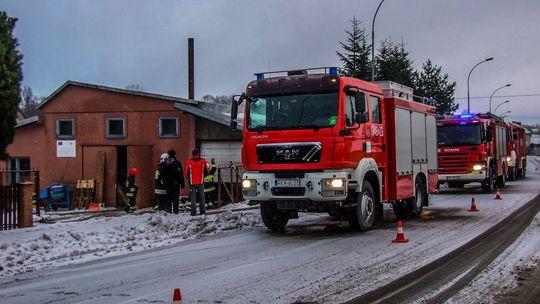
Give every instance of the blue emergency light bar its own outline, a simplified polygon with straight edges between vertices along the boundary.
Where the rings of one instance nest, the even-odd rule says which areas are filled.
[[[339,72],[337,67],[320,67],[316,68],[312,68],[295,70],[287,70],[277,71],[265,72],[255,73],[254,76],[255,74],[257,80],[261,80],[265,79],[265,75],[275,74],[279,74],[282,73],[288,75],[286,76],[303,75],[307,75],[308,71],[319,70],[324,70],[324,74],[336,75],[337,76]],[[278,77],[280,76],[275,76]]]
[[[476,116],[473,114],[463,114],[458,117],[460,118],[472,118]]]

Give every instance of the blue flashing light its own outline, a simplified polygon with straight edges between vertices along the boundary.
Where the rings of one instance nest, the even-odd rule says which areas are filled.
[[[472,114],[464,114],[459,116],[461,118],[472,118],[475,116]]]
[[[254,74],[256,75],[256,79],[259,80],[263,80],[264,78],[264,73],[256,73],[258,74]]]
[[[337,67],[329,67],[329,74],[336,75],[338,74],[338,70]]]

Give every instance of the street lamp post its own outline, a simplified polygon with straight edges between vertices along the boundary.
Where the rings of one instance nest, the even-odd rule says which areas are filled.
[[[493,114],[496,114],[498,108],[502,105],[511,102],[508,100],[503,102],[502,102],[496,106],[494,112],[493,110]]]
[[[376,79],[374,79],[375,75],[375,70],[374,51],[374,32],[375,20],[378,12],[380,8],[384,1],[385,0],[382,0],[379,4],[373,18],[372,25],[372,38],[371,53],[372,57],[371,66],[371,80],[372,82]]]
[[[511,86],[510,82],[509,84],[507,84],[496,89],[491,95],[489,101],[489,112],[491,112],[491,110],[492,98],[497,91],[506,87],[510,87]]]
[[[467,101],[468,105],[467,109],[467,113],[470,113],[470,84],[469,86],[470,76],[471,74],[476,67],[481,64],[488,61],[491,61],[495,58],[491,57],[490,57],[478,63],[470,70],[467,80]]]
[[[511,111],[507,111],[503,113],[499,116],[502,118],[504,118],[506,115],[507,114],[511,113]]]

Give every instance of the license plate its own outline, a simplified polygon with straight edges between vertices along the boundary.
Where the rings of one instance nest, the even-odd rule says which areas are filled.
[[[300,180],[296,179],[280,179],[275,181],[275,186],[278,187],[300,187]]]
[[[447,176],[446,179],[449,180],[459,180],[460,178],[460,176]]]

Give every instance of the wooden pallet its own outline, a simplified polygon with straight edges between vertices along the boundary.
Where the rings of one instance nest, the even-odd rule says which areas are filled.
[[[95,183],[94,178],[89,180],[77,180],[77,186],[75,196],[73,204],[74,204],[74,208],[81,209],[86,209],[87,206],[94,201]]]

